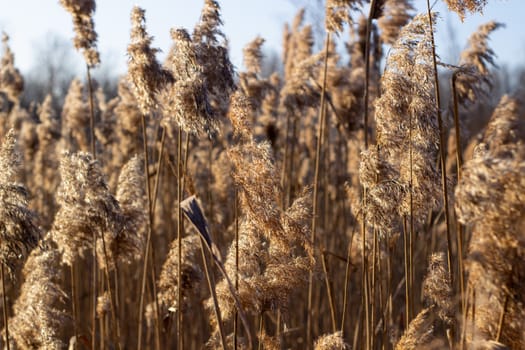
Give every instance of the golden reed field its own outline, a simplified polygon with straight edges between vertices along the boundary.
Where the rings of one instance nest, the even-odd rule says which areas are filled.
[[[159,62],[146,26],[147,14],[139,7],[132,8],[127,74],[120,79],[116,96],[105,94],[91,73],[100,63],[94,19],[95,0],[59,0],[71,16],[75,32],[74,45],[85,57],[85,77],[72,80],[64,102],[57,108],[50,93],[44,100],[23,104],[24,83],[5,33],[0,64],[0,251],[2,299],[2,345],[4,349],[364,349],[368,350],[453,349],[525,349],[525,108],[522,89],[493,100],[495,53],[489,46],[489,35],[504,24],[489,21],[472,34],[457,62],[446,62],[436,55],[434,27],[438,18],[427,1],[427,11],[417,15],[410,0],[326,0],[324,34],[316,36],[301,11],[283,28],[282,71],[262,75],[264,38],[257,37],[244,48],[244,70],[234,71],[222,25],[219,0],[204,0],[199,22],[192,28],[171,30],[173,45],[163,62]],[[445,0],[448,8],[462,18],[483,10],[488,0]]]

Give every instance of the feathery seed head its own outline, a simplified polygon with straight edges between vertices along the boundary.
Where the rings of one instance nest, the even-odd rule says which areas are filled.
[[[477,12],[481,13],[486,4],[487,4],[488,0],[444,0],[450,10],[456,12],[462,21],[464,20],[467,12],[473,13]]]
[[[350,349],[350,346],[344,342],[341,332],[339,332],[324,335],[317,339],[314,346],[315,350],[346,350]]]
[[[336,33],[341,32],[344,24],[347,23],[351,23],[352,19],[350,15],[350,12],[355,9],[359,6],[365,1],[362,0],[326,0],[325,17],[325,27],[328,32],[332,32]]]
[[[61,5],[72,15],[74,30],[76,35],[73,40],[74,45],[77,49],[82,50],[86,63],[90,67],[94,67],[100,63],[100,57],[96,46],[97,34],[94,28],[93,14],[96,9],[96,4],[94,0],[60,0]]]
[[[378,20],[378,25],[381,31],[380,35],[383,42],[387,44],[393,44],[398,38],[401,28],[405,26],[409,22],[413,15],[412,14],[414,8],[412,4],[412,0],[385,0],[381,17]]]
[[[25,349],[59,349],[65,346],[61,339],[61,332],[70,319],[69,315],[65,312],[67,295],[60,286],[59,277],[61,273],[58,267],[61,254],[51,246],[44,249],[36,248],[32,251],[23,269],[24,282],[20,288],[21,292],[13,307],[14,315],[9,321],[10,336],[18,348]]]
[[[0,260],[7,268],[9,273],[12,273],[15,265],[15,261],[28,255],[31,250],[37,245],[41,235],[40,230],[36,223],[36,216],[28,207],[29,194],[24,186],[14,182],[20,165],[20,156],[15,149],[16,145],[15,133],[12,128],[7,134],[0,150],[0,170],[1,168],[0,181]]]
[[[200,21],[195,28],[193,35],[194,39],[198,42],[207,41],[210,45],[214,45],[218,43],[218,39],[217,36],[224,37],[224,35],[219,28],[223,23],[220,17],[220,6],[218,2],[214,0],[205,0],[204,5],[202,9]]]
[[[3,53],[2,57],[0,59],[0,90],[6,93],[12,101],[16,101],[22,92],[24,88],[24,80],[21,74],[14,64],[14,55],[10,48],[8,44],[9,40],[9,36],[5,33],[2,33]]]
[[[445,323],[450,324],[453,322],[454,312],[452,283],[450,279],[446,265],[446,258],[444,253],[433,253],[430,258],[428,266],[427,276],[423,282],[423,295],[429,305],[435,305],[437,308],[438,315]]]
[[[159,301],[169,312],[174,312],[178,310],[177,300],[178,288],[181,287],[182,299],[182,310],[185,311],[189,309],[189,298],[193,295],[197,293],[203,278],[203,273],[200,267],[198,260],[200,256],[199,252],[200,248],[200,236],[193,234],[187,236],[182,239],[182,255],[181,259],[182,263],[181,269],[182,281],[179,285],[177,273],[178,269],[178,241],[174,240],[171,245],[170,250],[162,268],[158,285],[158,293]]]
[[[128,73],[129,79],[132,83],[135,97],[143,114],[148,114],[157,106],[157,99],[156,95],[166,84],[174,79],[169,72],[163,69],[156,59],[155,55],[158,51],[158,49],[151,48],[152,37],[147,34],[145,23],[145,11],[136,5],[131,12],[131,21],[132,25],[130,39],[132,40],[128,46],[128,53],[129,57],[128,66]]]
[[[395,346],[395,350],[414,350],[426,348],[431,342],[434,335],[434,324],[435,318],[433,308],[426,308],[421,311],[410,323],[404,334]]]
[[[265,40],[258,36],[246,46],[243,50],[244,64],[248,72],[255,74],[260,73],[261,69],[261,64],[263,56],[261,50],[262,45],[263,45]]]
[[[496,66],[494,61],[495,53],[488,45],[489,35],[495,30],[504,26],[503,24],[492,21],[480,26],[476,32],[472,34],[468,41],[469,45],[461,54],[460,67],[454,74],[455,84],[459,102],[465,105],[475,103],[477,99],[486,95],[492,87],[492,78],[489,70],[489,66]]]
[[[197,134],[204,131],[211,137],[219,128],[219,124],[214,111],[211,106],[206,77],[200,64],[197,55],[199,52],[185,29],[176,29],[171,31],[172,36],[174,43],[167,60],[167,66],[173,75],[174,81],[168,85],[161,93],[161,105],[164,115],[164,122],[173,122],[189,133]]]
[[[119,175],[116,197],[122,212],[122,228],[119,232],[110,248],[113,256],[123,262],[130,263],[138,259],[141,255],[145,239],[146,209],[147,205],[145,197],[145,192],[143,187],[144,181],[143,160],[138,156],[134,156],[125,164]]]
[[[120,207],[116,199],[110,193],[99,163],[92,158],[91,154],[82,152],[74,153],[64,152],[60,162],[61,183],[57,195],[57,202],[61,207],[56,215],[52,233],[52,238],[63,252],[63,262],[69,265],[87,248],[93,244],[94,235],[98,240],[104,234],[105,244],[111,247],[122,228],[122,216]],[[101,251],[98,255],[101,266],[105,266],[106,261],[102,253],[102,243],[96,245]],[[112,264],[115,259],[111,259],[107,264]]]

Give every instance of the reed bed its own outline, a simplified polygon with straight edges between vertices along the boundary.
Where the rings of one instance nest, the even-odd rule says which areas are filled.
[[[428,11],[417,15],[410,0],[358,1],[326,0],[325,40],[317,53],[314,33],[302,9],[283,31],[282,71],[263,76],[264,39],[258,36],[244,48],[244,69],[236,71],[231,63],[218,0],[205,0],[200,19],[193,28],[171,28],[173,44],[164,62],[159,62],[148,31],[146,10],[131,8],[128,74],[120,78],[117,97],[106,97],[90,73],[100,63],[94,19],[95,1],[60,0],[60,4],[72,15],[75,47],[83,53],[87,77],[73,79],[61,110],[54,110],[51,94],[27,107],[21,103],[25,80],[17,68],[6,34],[0,65],[0,213],[0,253],[3,321],[2,346],[8,349],[367,349],[523,349],[525,345],[525,239],[525,107],[521,90],[505,95],[495,104],[489,93],[495,84],[496,54],[489,46],[489,34],[504,25],[491,21],[473,33],[458,62],[444,62],[436,54],[434,26],[439,19],[428,4]],[[487,1],[446,1],[448,8],[462,18],[482,10]],[[341,58],[341,44],[346,48],[348,60]]]

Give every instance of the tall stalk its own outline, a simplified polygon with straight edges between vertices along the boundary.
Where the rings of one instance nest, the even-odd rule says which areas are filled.
[[[93,159],[97,159],[96,149],[95,134],[95,119],[94,110],[93,91],[91,75],[90,70],[90,66],[86,63],[86,67],[88,86],[88,95],[90,111],[90,143],[91,151]],[[93,297],[92,322],[92,349],[95,349],[96,344],[95,340],[96,334],[96,315],[97,293],[97,267],[98,269],[96,258],[96,233],[94,233],[93,238],[93,252],[92,256],[93,262],[93,282],[92,289]]]
[[[0,269],[0,275],[2,287],[3,305],[3,314],[4,322],[6,337],[6,349],[9,350],[10,348],[9,334],[8,319],[7,298],[6,294],[4,265],[2,262]]]
[[[411,112],[409,115],[409,168],[410,166],[409,175],[409,200],[410,222],[408,237],[408,273],[406,276],[406,282],[409,287],[410,291],[410,297],[407,301],[410,306],[408,310],[410,311],[407,316],[407,320],[411,321],[414,311],[414,274],[413,255],[414,227],[414,214],[413,191],[413,145],[412,147],[413,135],[412,129],[413,125],[412,114]],[[408,328],[409,323],[407,323]]]
[[[370,299],[367,278],[368,280],[367,273],[368,268],[366,250],[366,203],[367,189],[363,187],[363,198],[362,247],[362,276],[363,294],[364,312],[366,335],[366,349],[370,349],[370,328],[369,319],[370,321],[369,298]],[[364,94],[364,142],[365,150],[368,150],[369,140],[368,136],[369,116],[368,112],[369,100],[370,65],[370,40],[373,17],[376,5],[376,0],[372,0],[370,6],[369,15],[367,21],[365,44],[365,71]]]
[[[370,71],[370,40],[372,24],[373,19],[373,15],[375,11],[376,4],[376,0],[372,0],[370,5],[370,9],[369,14],[367,21],[366,33],[365,46],[365,70],[364,93],[364,137],[365,149],[368,149],[369,140],[368,139],[369,113],[368,115],[369,95]]]
[[[92,80],[89,65],[86,65],[87,77],[88,86],[88,90],[90,113],[90,140],[91,152],[95,160],[97,159],[96,150],[95,127],[94,105]]]
[[[405,324],[407,328],[411,320],[410,316],[411,312],[410,304],[410,293],[411,295],[409,272],[409,246],[408,242],[409,238],[409,231],[406,214],[403,219],[404,246],[404,262],[405,284]]]
[[[110,275],[108,266],[109,260],[108,262],[108,257],[105,240],[103,234],[100,236],[102,237],[103,251],[105,262],[105,274],[106,282],[110,297],[110,305],[112,316],[114,321],[113,328],[114,334],[116,338],[116,348],[119,349],[121,348],[120,337],[120,323],[114,299],[114,295],[110,280]],[[115,267],[116,270],[116,261],[114,261]]]
[[[311,243],[315,248],[316,236],[318,202],[318,198],[319,176],[321,159],[320,158],[326,117],[325,100],[327,74],[330,37],[329,31],[326,35],[326,41],[323,76],[323,81],[319,114],[319,122],[315,160],[315,170],[313,196],[313,211],[311,229]],[[313,272],[310,271],[309,276],[307,309],[307,337],[306,335],[307,348],[310,349],[312,341],[312,311],[313,289]]]
[[[456,84],[457,72],[454,72],[452,79],[453,106],[455,134],[456,152],[457,178],[458,183],[462,177],[462,171],[463,161],[461,145],[460,125],[459,118],[459,105]],[[463,251],[464,226],[456,219],[457,237],[457,249],[460,292],[461,293],[460,297],[462,312],[465,312],[465,300],[466,296],[465,291]]]
[[[448,192],[446,166],[446,157],[444,145],[444,136],[443,123],[441,111],[441,104],[436,54],[433,27],[433,23],[430,4],[430,0],[427,0],[427,11],[429,23],[432,49],[432,55],[434,75],[434,81],[436,105],[439,133],[439,144],[440,158],[442,182],[442,191],[446,226],[447,244],[447,254],[448,270],[452,283],[454,279],[452,271],[452,243],[450,229],[450,221],[448,207]]]
[[[91,312],[92,330],[91,349],[94,350],[96,349],[96,328],[97,330],[96,321],[96,317],[97,295],[97,271],[98,267],[96,255],[96,234],[94,231],[93,236],[93,261],[92,268],[93,266],[92,277],[92,308]]]
[[[181,207],[182,195],[182,129],[181,127],[178,128],[177,155],[177,223],[177,232],[178,254],[178,264],[177,273],[179,286],[182,286],[182,273],[181,271],[182,261],[182,213]],[[182,288],[178,288],[177,296],[178,314],[177,330],[178,344],[178,349],[182,350],[184,342],[183,339],[183,315],[181,311],[182,293]]]
[[[332,291],[331,285],[328,276],[328,271],[325,252],[322,252],[321,257],[322,255],[322,264],[323,270],[325,277],[325,283],[327,290],[328,299],[330,311],[332,326],[332,330],[334,334],[337,330],[337,326],[335,308]]]
[[[352,230],[349,243],[347,248],[347,252],[345,272],[344,292],[343,301],[343,307],[341,319],[341,328],[340,328],[343,339],[344,337],[344,330],[346,317],[346,313],[348,304],[348,292],[350,273],[351,265],[352,267],[351,260],[351,253],[352,249],[353,239],[357,222],[355,220]]]
[[[201,253],[207,281],[210,292],[213,302],[214,309],[214,313],[216,318],[220,336],[222,350],[226,350],[226,341],[223,324],[222,323],[221,314],[217,298],[215,287],[215,281],[214,277],[213,272],[208,265],[208,262],[203,242],[201,236],[200,243]],[[181,309],[181,305],[179,303],[179,310]],[[181,289],[180,284],[178,289]]]
[[[78,328],[77,319],[78,321],[77,308],[76,302],[77,300],[76,282],[75,263],[73,261],[70,267],[71,289],[71,301],[73,320],[73,327],[75,339],[78,339],[78,331],[77,326]],[[76,341],[73,345],[73,350],[77,349]]]
[[[141,116],[142,127],[143,149],[146,195],[147,199],[148,216],[146,224],[147,236],[146,243],[144,249],[143,259],[144,259],[142,271],[141,291],[140,292],[138,314],[137,349],[142,349],[142,326],[143,316],[144,298],[146,287],[148,263],[151,246],[151,237],[152,229],[151,225],[152,221],[151,200],[151,193],[149,179],[149,161],[146,126],[146,118],[143,113]],[[153,298],[158,298],[155,294]]]
[[[238,205],[238,198],[237,189],[234,192],[234,219],[235,227],[234,225],[235,233],[235,290],[238,294],[239,288],[239,228]],[[234,350],[237,350],[238,346],[238,313],[236,309],[234,317],[234,340],[233,338],[234,346]],[[278,334],[280,330],[280,320],[278,316],[277,329]]]
[[[502,309],[500,315],[498,323],[496,339],[496,342],[499,342],[501,337],[502,332],[504,323],[504,319],[508,303],[509,299],[509,297],[507,293],[505,293],[505,297]]]

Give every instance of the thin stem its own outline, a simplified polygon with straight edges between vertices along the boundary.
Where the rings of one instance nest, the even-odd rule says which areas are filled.
[[[446,157],[444,143],[444,134],[441,110],[441,103],[440,96],[439,81],[435,48],[435,44],[433,28],[433,23],[430,4],[430,0],[427,0],[427,11],[429,23],[432,48],[432,55],[434,75],[434,81],[436,104],[439,133],[439,144],[442,181],[442,189],[445,219],[446,225],[448,270],[452,283],[454,279],[452,272],[452,243],[450,229],[450,222],[448,206],[448,195],[446,165]]]
[[[457,72],[454,72],[452,79],[453,102],[454,122],[455,130],[456,152],[457,168],[458,180],[461,179],[462,171],[463,159],[461,149],[461,136],[460,131],[459,110],[459,106],[457,90],[456,84],[457,76]]]
[[[147,139],[146,124],[146,119],[143,113],[141,117],[142,125],[143,149],[146,194],[149,214],[146,223],[147,237],[143,257],[144,260],[142,274],[141,288],[138,312],[138,326],[137,349],[142,350],[142,326],[143,316],[144,298],[146,287],[148,263],[150,252],[151,240],[152,226],[151,195],[149,179],[149,163]]]
[[[76,339],[78,339],[77,318],[78,320],[77,310],[76,299],[77,301],[76,282],[75,263],[76,262],[73,262],[70,267],[71,287],[71,302],[73,319],[73,323],[74,335]],[[73,344],[74,349],[72,350],[76,350],[77,346],[75,341]]]
[[[476,314],[475,316],[476,304],[476,291],[474,287],[472,287],[472,304],[471,309],[472,315],[471,330],[471,334],[474,335],[475,329],[475,322]]]
[[[463,163],[462,154],[461,141],[459,115],[459,106],[456,86],[457,72],[454,72],[452,79],[453,103],[455,134],[456,151],[457,181],[460,182],[462,175],[462,167]],[[465,309],[465,300],[466,296],[465,291],[463,249],[464,226],[456,218],[457,236],[457,249],[459,274],[460,294],[461,306],[463,313]]]
[[[460,350],[464,350],[465,348],[465,343],[467,330],[468,314],[468,306],[470,295],[470,289],[471,289],[470,285],[467,285],[467,291],[465,303],[465,307],[463,311],[462,318],[462,330],[460,340]]]
[[[354,333],[352,349],[358,349],[359,339],[359,334],[361,330],[363,317],[362,318],[363,308],[363,304],[361,303],[359,307],[358,317],[356,322],[355,323]]]
[[[179,286],[182,286],[182,273],[181,269],[182,263],[182,214],[181,206],[182,196],[182,147],[182,128],[178,127],[178,138],[177,145],[178,143],[177,158],[177,222],[177,232],[178,254],[178,264],[177,273]],[[181,311],[182,293],[182,288],[178,288],[177,297],[177,305],[179,305],[178,312],[177,334],[178,340],[178,349],[183,350],[183,315]]]
[[[407,314],[407,328],[412,318],[414,312],[414,301],[413,284],[414,280],[413,275],[413,262],[414,218],[414,210],[413,193],[414,191],[413,182],[413,124],[412,113],[409,113],[409,176],[409,198],[410,224],[408,236],[408,269],[406,277],[406,284],[410,291],[408,302],[409,306]]]
[[[376,300],[376,286],[377,266],[376,262],[377,248],[377,231],[375,227],[373,229],[372,259],[372,266],[369,279],[371,283],[371,308],[370,312],[371,316],[371,329],[372,333],[371,340],[371,348],[374,349],[374,339],[373,335],[375,327]]]
[[[259,330],[258,334],[259,334],[258,346],[258,350],[263,350],[263,343],[262,338],[263,340],[264,321],[264,314],[262,311],[259,316]]]
[[[226,340],[222,322],[221,315],[217,298],[215,287],[215,281],[213,271],[209,269],[207,258],[204,247],[204,244],[201,236],[200,243],[202,258],[205,270],[205,273],[209,289],[212,296],[213,303],[215,316],[217,320],[217,325],[218,325],[221,342],[221,346],[223,350],[226,350]],[[179,305],[179,310],[181,310],[181,304],[177,304]],[[180,283],[178,289],[182,289]]]
[[[365,48],[365,65],[364,100],[364,137],[365,149],[367,149],[369,144],[368,135],[368,127],[369,122],[368,118],[369,92],[370,70],[370,40],[373,17],[376,5],[376,0],[372,0],[370,6],[370,10],[369,15],[367,21],[366,33]]]
[[[97,160],[95,141],[95,118],[94,111],[93,90],[90,69],[89,65],[86,65],[87,78],[88,82],[88,90],[90,113],[90,141],[91,151],[93,159]],[[94,232],[93,237],[93,284],[92,288],[93,294],[92,325],[93,328],[92,333],[92,349],[95,349],[96,343],[95,339],[96,335],[96,315],[97,293],[97,273],[96,240],[96,235]]]
[[[105,263],[105,270],[104,268],[105,274],[106,282],[110,297],[110,304],[112,316],[115,322],[113,325],[113,331],[115,332],[117,349],[121,349],[120,336],[120,323],[114,299],[114,294],[111,286],[110,279],[109,269],[108,265],[109,261],[106,246],[104,235],[101,235],[102,240],[104,257]],[[116,263],[114,261],[115,265],[116,267]]]
[[[370,40],[373,17],[376,5],[376,0],[371,0],[369,15],[367,21],[365,45],[365,63],[364,102],[364,142],[365,150],[368,149],[369,141],[368,133],[369,121],[369,115],[368,111],[369,99],[370,67]],[[366,197],[367,193],[366,188],[363,188],[363,211],[362,234],[362,270],[363,298],[365,319],[366,339],[366,348],[370,350],[370,327],[369,320],[370,318],[368,281],[367,272],[368,268],[366,252],[366,209]]]
[[[235,190],[234,195],[234,212],[235,220],[234,218],[235,225],[234,230],[235,228],[235,289],[238,294],[239,287],[239,231],[238,208],[238,197],[237,190]],[[237,350],[238,346],[238,313],[236,309],[234,317],[234,350]]]
[[[151,208],[149,209],[151,214],[151,231],[154,227],[154,216],[158,194],[159,189],[160,179],[164,157],[165,140],[166,134],[166,130],[167,129],[163,128],[161,136],[161,148],[159,153],[159,157],[157,161],[156,171],[155,175],[154,184],[153,197],[151,200]],[[151,266],[152,278],[152,291],[154,295],[155,313],[156,322],[155,333],[155,338],[157,349],[161,349],[160,338],[160,312],[158,299],[156,287],[157,275],[155,261],[155,250],[150,248],[150,258],[149,258],[152,262]]]
[[[506,311],[508,303],[509,297],[507,293],[505,293],[505,297],[499,320],[498,323],[497,333],[496,338],[496,342],[499,342],[501,337],[502,331],[503,330],[504,318]]]
[[[313,210],[311,230],[311,243],[315,248],[316,235],[318,200],[318,192],[320,165],[321,161],[320,157],[322,146],[324,127],[326,117],[325,102],[325,96],[327,75],[329,47],[330,43],[330,33],[326,33],[326,41],[323,76],[323,82],[321,96],[321,100],[319,112],[319,125],[317,139],[317,143],[315,159],[315,170],[313,196]],[[312,312],[313,290],[313,272],[311,270],[309,276],[307,309],[307,330],[306,343],[307,349],[310,349],[312,344]]]
[[[325,278],[325,283],[327,290],[328,299],[329,305],[332,324],[332,329],[334,333],[337,331],[337,326],[334,301],[333,299],[332,292],[331,284],[330,284],[327,266],[326,260],[326,256],[324,252],[322,252],[322,263],[323,271]]]
[[[91,312],[92,320],[92,341],[91,345],[93,350],[97,349],[96,348],[96,317],[97,295],[97,271],[98,267],[96,255],[96,234],[94,231],[93,236],[93,252],[92,257],[93,263],[92,268],[93,266],[92,277],[92,294],[93,292],[92,301],[92,308]]]
[[[158,158],[155,177],[154,182],[153,199],[151,202],[151,212],[154,213],[156,209],[156,205],[158,196],[159,187],[161,174],[164,161],[165,137],[166,139],[166,128],[162,128],[161,141],[161,146]]]
[[[119,273],[118,262],[115,262],[115,268],[113,276],[114,278],[114,282],[115,290],[114,294],[115,298],[115,305],[119,319],[121,315],[120,310],[121,312],[120,305],[120,301],[119,303],[120,298],[119,279]],[[125,343],[124,346],[125,348]]]
[[[5,281],[5,274],[4,270],[5,268],[3,262],[1,265],[0,271],[2,287],[3,305],[3,313],[4,323],[6,338],[6,349],[9,350],[10,348],[9,334],[8,317],[8,309],[6,292]]]
[[[410,305],[410,291],[409,264],[408,241],[408,227],[406,215],[405,214],[403,222],[404,242],[404,261],[405,283],[405,329],[408,328],[410,321],[410,312],[411,314]]]
[[[347,257],[345,271],[344,293],[343,300],[343,307],[341,319],[341,333],[343,338],[344,336],[345,322],[346,318],[346,314],[348,303],[348,293],[350,273],[350,269],[352,265],[351,260],[351,253],[354,235],[357,222],[354,222],[347,251]]]
[[[361,226],[362,252],[362,302],[364,311],[362,317],[364,317],[364,327],[365,331],[364,336],[366,337],[365,341],[366,349],[369,349],[370,324],[369,323],[369,300],[368,277],[368,265],[366,249],[366,206],[367,190],[365,186],[363,189],[363,214],[362,212],[363,217]]]
[[[94,159],[97,159],[96,150],[95,127],[94,105],[92,80],[89,65],[86,65],[88,85],[89,104],[90,110],[90,138],[91,152]]]
[[[288,165],[289,143],[290,117],[289,111],[286,115],[286,119],[284,139],[284,153],[282,166],[281,171],[281,176],[280,183],[283,190],[281,200],[281,205],[283,209],[286,209],[286,193],[285,189],[287,185],[286,182],[286,178]]]

